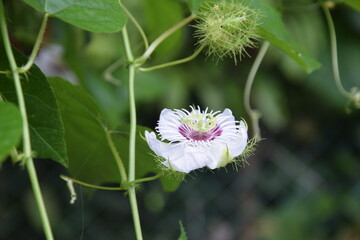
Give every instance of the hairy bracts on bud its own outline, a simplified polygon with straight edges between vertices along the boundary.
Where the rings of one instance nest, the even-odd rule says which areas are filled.
[[[240,59],[245,52],[247,47],[253,48],[255,45],[254,41],[258,38],[257,32],[260,16],[259,12],[239,2],[233,1],[222,1],[218,2],[205,2],[198,13],[198,20],[195,26],[196,30],[195,35],[198,39],[199,46],[205,46],[207,50],[207,55],[211,55],[217,58],[222,59],[225,55],[234,58],[236,64],[237,55]]]

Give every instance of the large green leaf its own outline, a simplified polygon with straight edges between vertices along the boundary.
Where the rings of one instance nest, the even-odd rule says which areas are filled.
[[[36,157],[44,159],[49,158],[67,167],[68,162],[64,137],[64,130],[59,110],[53,91],[46,78],[35,64],[26,75],[21,75],[21,81],[26,107],[31,139],[32,150],[36,152]],[[0,92],[6,101],[17,103],[17,98],[13,80],[10,73],[8,76],[1,74],[0,77]],[[14,49],[14,53],[16,58],[17,64],[20,66],[26,63],[27,58]],[[0,54],[0,69],[9,69],[8,63],[5,54]],[[0,47],[0,52],[4,53],[4,49]]]
[[[51,16],[57,17],[64,21],[86,30],[96,32],[115,32],[121,30],[126,23],[127,17],[120,5],[118,0],[98,0],[94,1],[84,0],[50,0],[46,1],[40,0],[23,0],[28,4],[40,12],[47,13]]]
[[[0,141],[0,167],[1,164],[9,153],[19,142],[22,131],[22,120],[21,115],[19,111],[15,105],[8,103],[4,102],[0,102],[0,134],[1,132]]]
[[[279,13],[270,5],[263,0],[248,0],[243,1],[254,8],[259,10],[262,16],[260,28],[260,33],[261,37],[267,40],[272,44],[281,50],[295,60],[305,71],[309,73],[317,69],[321,66],[319,62],[313,58],[310,54],[294,41],[288,34],[285,26],[283,22]]]
[[[115,161],[107,141],[106,135],[107,127],[102,112],[94,100],[81,88],[59,78],[48,78],[53,88],[59,104],[65,128],[65,137],[68,151],[69,161],[69,170],[73,177],[86,182],[98,184],[108,182],[120,182],[120,177],[117,165]],[[137,126],[136,155],[136,178],[140,178],[150,173],[157,173],[160,171],[156,166],[156,162],[150,154],[151,151],[146,142],[139,136],[144,134],[145,130],[151,131],[147,127]],[[126,168],[127,168],[129,143],[129,126],[126,125],[111,131],[111,136],[119,154]],[[173,190],[174,187],[168,188],[174,184],[171,179],[166,179],[164,190]]]
[[[93,99],[82,89],[60,78],[49,78],[49,82],[54,90],[60,108],[65,130],[65,138],[68,152],[69,162],[69,171],[74,177],[83,181],[94,183],[111,182],[119,182],[120,178],[116,163],[107,144],[105,132],[105,123],[101,111]]]

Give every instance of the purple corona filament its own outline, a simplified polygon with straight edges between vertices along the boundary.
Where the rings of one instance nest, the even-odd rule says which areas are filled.
[[[211,141],[215,139],[216,137],[221,136],[222,130],[221,130],[219,125],[217,125],[212,129],[208,131],[204,132],[198,131],[191,128],[186,124],[182,124],[179,128],[179,133],[183,136],[188,140],[197,141]]]

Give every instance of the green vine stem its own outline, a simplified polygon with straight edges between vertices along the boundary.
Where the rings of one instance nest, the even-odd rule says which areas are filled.
[[[343,96],[352,100],[353,94],[349,93],[351,92],[346,91],[342,84],[340,77],[339,70],[338,62],[337,49],[337,45],[336,34],[334,25],[329,9],[324,4],[323,9],[326,18],[329,30],[330,36],[331,48],[332,62],[332,66],[334,78],[337,87],[339,91]]]
[[[122,4],[120,0],[119,1],[119,3],[129,18],[135,26],[139,32],[143,40],[145,47],[145,49],[148,49],[149,45],[148,40],[142,28],[138,22],[128,9]]]
[[[134,58],[131,51],[130,42],[127,31],[126,27],[123,27],[122,33],[127,59],[130,64],[129,67],[129,93],[130,115],[130,127],[129,150],[129,170],[128,181],[130,182],[135,180],[135,152],[136,130],[136,115],[135,94],[134,87],[135,77],[135,73]],[[132,211],[134,226],[137,240],[143,240],[137,202],[135,188],[135,186],[130,186],[128,190],[130,202],[130,204]]]
[[[199,47],[191,56],[178,60],[162,64],[146,68],[143,68],[139,67],[138,70],[145,72],[155,70],[164,68],[180,64],[188,62],[192,60],[198,56],[201,52],[204,49],[205,45],[203,45]]]
[[[43,39],[49,15],[46,13],[43,18],[43,20],[38,34],[32,51],[27,63],[23,66],[18,69],[19,74],[20,73],[24,73],[28,71],[32,66],[33,65],[39,50]]]
[[[152,181],[157,179],[161,177],[164,174],[159,173],[155,175],[150,177],[143,178],[137,179],[128,183],[129,184],[131,185],[140,183],[145,182]]]
[[[49,220],[44,202],[41,191],[31,153],[32,152],[31,147],[29,128],[24,97],[17,65],[13,54],[8,34],[7,26],[5,20],[3,3],[0,0],[0,25],[6,54],[9,62],[13,77],[17,96],[18,103],[23,122],[23,147],[24,155],[26,159],[25,163],[29,176],[37,204],[42,222],[43,228],[47,240],[54,240]]]
[[[106,138],[109,146],[113,155],[113,156],[116,161],[119,171],[121,179],[121,183],[124,183],[128,181],[128,180],[124,165],[120,156],[118,152],[112,139],[111,132],[106,129],[105,130]]]
[[[270,45],[269,41],[265,41],[261,47],[259,52],[252,66],[247,79],[245,88],[244,93],[244,102],[245,108],[247,112],[250,117],[253,131],[253,135],[256,140],[260,140],[261,139],[261,135],[259,125],[259,120],[261,116],[261,113],[257,110],[252,109],[250,103],[250,96],[251,90],[255,76],[262,61]]]
[[[149,46],[148,41],[144,32],[140,25],[133,16],[121,2],[119,1],[120,4],[128,16],[140,33],[143,39],[145,46],[145,51],[143,55],[135,60],[132,58],[134,62],[135,69],[145,72],[168,67],[184,63],[192,60],[199,55],[203,47],[199,47],[194,53],[194,54],[186,58],[174,61],[147,68],[139,68],[151,55],[160,44],[167,38],[177,30],[191,21],[197,17],[195,15],[191,15],[172,27],[162,34]],[[123,60],[119,59],[105,70],[103,74],[104,78],[108,81],[116,85],[120,85],[119,80],[113,77],[112,73],[123,64]]]
[[[128,182],[124,185],[126,186],[114,187],[109,187],[96,185],[87,183],[70,177],[64,175],[60,175],[60,178],[66,181],[70,181],[83,186],[96,189],[105,190],[116,191],[123,190],[127,190],[129,186],[130,186],[141,183],[146,182],[152,181],[157,179],[163,175],[160,173],[153,176],[139,179],[137,179],[131,182]]]
[[[126,188],[122,187],[108,187],[96,185],[87,183],[64,175],[60,175],[60,178],[64,180],[65,181],[70,181],[83,186],[96,189],[104,190],[117,191],[122,190],[126,190]]]
[[[195,15],[191,15],[184,19],[180,22],[173,26],[163,33],[156,39],[150,45],[144,53],[140,58],[136,59],[137,64],[140,65],[144,63],[151,55],[158,46],[168,37],[176,31],[196,18],[196,16]]]

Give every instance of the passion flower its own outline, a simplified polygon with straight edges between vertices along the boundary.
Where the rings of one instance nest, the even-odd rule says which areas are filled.
[[[158,140],[155,133],[146,131],[145,136],[150,147],[155,154],[160,157],[162,164],[171,170],[187,173],[193,170],[205,167],[212,169],[222,167],[234,161],[235,158],[242,154],[247,144],[248,135],[247,134],[247,129],[243,121],[236,121],[230,109],[225,109],[221,114],[219,110],[215,112],[211,111],[209,113],[207,108],[202,112],[199,107],[196,109],[191,106],[191,112],[185,109],[180,110],[178,109],[172,110],[166,109],[162,110],[156,129],[159,135],[161,140]]]

